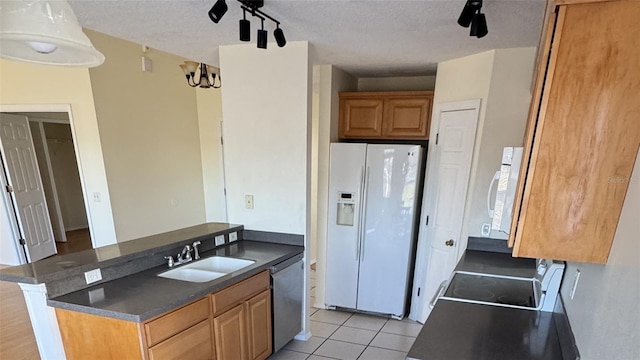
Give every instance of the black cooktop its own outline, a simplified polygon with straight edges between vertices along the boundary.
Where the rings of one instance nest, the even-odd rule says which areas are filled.
[[[445,298],[460,299],[472,302],[484,303],[499,304],[530,308],[536,308],[537,304],[535,298],[534,282],[530,279],[520,278],[509,278],[456,272],[451,281],[444,295]]]

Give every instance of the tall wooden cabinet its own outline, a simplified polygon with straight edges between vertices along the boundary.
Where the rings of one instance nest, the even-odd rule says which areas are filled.
[[[591,0],[584,3],[572,0],[557,0],[558,5],[550,15],[543,41],[533,99],[525,137],[525,150],[514,208],[514,214],[509,242],[513,249],[514,256],[555,259],[582,262],[606,263],[629,183],[640,140],[640,28],[637,24],[640,17],[640,0],[624,0],[601,2]]]
[[[343,139],[407,139],[428,140],[433,95],[433,91],[406,91],[404,92],[346,92],[340,93],[340,116],[339,137]]]

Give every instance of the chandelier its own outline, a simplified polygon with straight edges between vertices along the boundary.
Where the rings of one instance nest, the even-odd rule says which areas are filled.
[[[185,61],[184,64],[179,65],[183,71],[187,80],[188,85],[192,87],[209,88],[221,88],[221,82],[220,69],[210,65],[193,61]],[[198,79],[196,83],[196,73],[199,73]]]

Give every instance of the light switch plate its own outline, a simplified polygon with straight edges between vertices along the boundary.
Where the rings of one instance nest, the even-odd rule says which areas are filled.
[[[215,244],[216,246],[223,245],[225,243],[224,239],[224,235],[219,235],[214,238],[215,240]]]
[[[491,224],[487,223],[483,223],[482,226],[481,231],[481,235],[485,236],[489,236],[491,231]]]
[[[101,280],[102,280],[101,272],[99,268],[84,273],[85,275],[86,283],[89,284],[97,282]]]
[[[229,242],[232,242],[237,241],[238,237],[237,231],[236,233],[235,231],[230,233],[229,234]]]

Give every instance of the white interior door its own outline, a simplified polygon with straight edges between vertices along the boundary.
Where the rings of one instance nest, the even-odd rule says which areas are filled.
[[[414,286],[411,318],[418,321],[425,322],[430,310],[428,305],[441,283],[449,277],[457,262],[458,246],[460,239],[474,147],[480,100],[439,104],[436,115],[437,126],[435,131],[437,140],[435,144],[430,144],[430,165],[426,180],[426,193],[423,206],[423,217],[421,224],[416,266],[416,279]]]
[[[16,207],[20,230],[26,242],[26,250],[29,263],[57,253],[43,188],[27,117],[2,113],[0,117],[0,136],[3,160],[6,167],[9,184],[12,188],[11,196]]]

